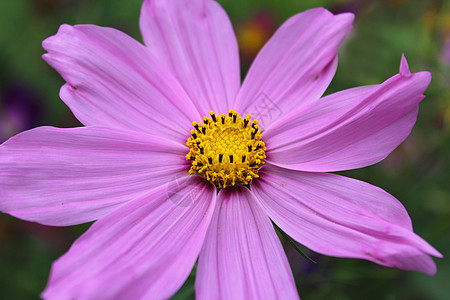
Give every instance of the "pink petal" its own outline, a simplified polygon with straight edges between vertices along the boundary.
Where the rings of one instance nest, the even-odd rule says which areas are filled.
[[[338,48],[351,28],[354,16],[348,13],[335,16],[323,8],[317,8],[295,15],[284,23],[259,53],[250,70],[243,84],[235,103],[235,107],[238,112],[243,114],[250,113],[265,127],[293,109],[320,98],[334,75],[337,65],[336,57]]]
[[[155,187],[166,183],[188,173],[184,156],[188,150],[184,146],[167,140],[163,138],[135,132],[96,127],[88,127],[65,129],[41,127],[17,135],[0,146],[0,210],[22,219],[38,222],[43,224],[60,226],[77,224],[95,220],[103,216],[124,203],[137,197]]]
[[[367,166],[381,161],[401,143],[409,134],[416,120],[418,109],[418,103],[424,98],[423,94],[431,80],[430,74],[426,71],[408,75],[405,69],[405,59],[402,63],[402,72],[396,75],[379,85],[360,87],[342,91],[328,96],[307,106],[301,108],[281,119],[265,131],[263,135],[267,148],[267,161],[278,166],[305,171],[315,171],[324,172],[351,169]]]
[[[212,109],[217,113],[226,113],[231,107],[240,86],[240,73],[237,41],[230,21],[226,13],[216,1],[204,0],[145,0],[141,12],[140,26],[145,43],[176,77],[189,95],[199,108],[201,114],[206,115]]]
[[[411,71],[410,71],[408,63],[403,53],[402,55],[401,62],[399,71],[401,75],[405,76],[406,77],[410,77],[411,75]]]
[[[201,117],[183,89],[173,76],[151,53],[147,48],[125,34],[114,29],[98,27],[93,25],[78,25],[74,26],[62,25],[56,35],[45,40],[42,45],[49,52],[43,56],[46,61],[59,72],[68,83],[62,87],[60,95],[63,100],[71,109],[77,118],[85,125],[102,125],[110,127],[141,131],[165,137],[171,136],[184,141],[191,122]]]
[[[241,187],[239,188],[229,188],[221,190],[218,197],[218,202],[199,258],[196,282],[196,298],[201,299],[298,299],[296,288],[288,262],[279,240],[269,219],[257,204],[251,192],[247,188]]]
[[[253,182],[252,189],[259,201],[271,218],[279,227],[296,240],[315,251],[330,256],[359,258],[369,260],[381,265],[409,270],[417,270],[431,275],[435,273],[436,267],[429,255],[441,257],[440,253],[413,232],[409,218],[405,209],[395,198],[379,188],[360,181],[332,174],[302,172],[284,169],[274,166],[265,166],[261,171],[261,177]]]
[[[98,221],[80,238],[76,241],[68,252],[54,263],[47,288],[42,295],[44,299],[167,299],[179,289],[188,276],[199,254],[215,206],[215,187],[197,176],[187,176],[176,186],[167,185],[155,189],[150,193],[126,204],[107,216]],[[189,205],[178,205],[186,202]]]

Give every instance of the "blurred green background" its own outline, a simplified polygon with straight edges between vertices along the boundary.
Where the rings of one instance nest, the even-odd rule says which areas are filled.
[[[243,74],[246,72],[256,52],[284,20],[296,13],[320,5],[336,13],[350,11],[356,14],[354,30],[341,50],[338,71],[327,93],[361,85],[380,83],[397,72],[401,55],[405,53],[412,71],[430,70],[434,78],[426,93],[427,97],[421,104],[418,121],[410,137],[384,161],[367,168],[342,173],[371,183],[385,189],[403,202],[411,216],[416,232],[444,254],[445,259],[437,259],[438,273],[433,277],[418,273],[386,268],[361,260],[331,258],[304,251],[317,261],[317,265],[308,262],[287,244],[285,245],[302,299],[450,299],[450,264],[447,258],[450,254],[450,7],[450,1],[416,0],[355,1],[323,0],[221,0],[220,2],[229,14],[240,42]],[[6,0],[0,2],[0,142],[23,130],[40,125],[70,127],[80,125],[57,95],[63,80],[39,57],[44,53],[40,41],[56,33],[60,23],[74,24],[87,23],[118,28],[141,41],[138,24],[141,0]],[[47,227],[18,220],[2,213],[0,217],[0,299],[36,299],[45,286],[52,261],[64,253],[88,225],[60,228]],[[190,299],[194,297],[194,273],[174,298],[179,299]]]

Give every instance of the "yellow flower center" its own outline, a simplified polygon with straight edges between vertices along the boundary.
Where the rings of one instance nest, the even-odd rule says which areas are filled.
[[[235,111],[230,110],[228,114],[216,115],[212,110],[209,117],[203,117],[203,123],[192,122],[195,129],[190,131],[191,135],[186,144],[190,149],[189,153],[186,155],[186,159],[191,161],[192,166],[189,171],[190,174],[197,174],[202,176],[213,183],[219,188],[223,188],[227,186],[242,185],[248,185],[253,178],[258,178],[258,169],[263,164],[266,148],[264,142],[260,140],[262,136],[257,120],[250,121],[252,115],[247,115],[243,120]]]

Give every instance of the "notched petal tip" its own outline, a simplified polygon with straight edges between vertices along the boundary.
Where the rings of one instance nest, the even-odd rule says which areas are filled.
[[[423,87],[423,89],[422,94],[426,89],[431,81],[431,73],[427,71],[423,71],[415,73],[411,72],[406,58],[404,54],[402,54],[399,71],[400,76],[407,78],[415,77],[418,85],[419,86]]]
[[[354,21],[355,17],[356,16],[352,13],[350,12],[346,12],[344,13],[339,14],[335,15],[338,16],[344,20],[350,24],[348,25],[352,25]]]
[[[52,46],[52,44],[54,44],[60,35],[64,33],[65,31],[69,30],[74,26],[66,24],[61,24],[57,32],[53,35],[48,37],[42,41],[42,46],[47,52]]]
[[[399,71],[399,72],[402,76],[409,77],[411,76],[411,71],[410,71],[408,63],[404,54],[403,52],[402,55]]]
[[[344,19],[350,23],[352,23],[354,20],[355,16],[353,13],[349,12],[340,13],[336,14],[333,13],[327,9],[322,7],[316,7],[318,8],[313,8],[304,12],[303,13],[308,12],[308,13],[312,13],[321,14],[326,17],[338,17]],[[299,13],[299,14],[303,14],[301,13]]]
[[[50,64],[51,58],[50,54],[48,53],[43,53],[45,54],[41,55],[41,58],[46,62],[49,64]]]
[[[355,16],[353,13],[349,12],[347,12],[335,14],[324,8],[320,7],[321,8],[316,8],[309,10],[311,11],[315,11],[322,14],[327,16],[328,17],[332,17],[337,18],[334,20],[339,20],[343,23],[344,23],[348,26],[352,27],[352,24],[355,18]]]
[[[433,247],[432,246],[432,250],[427,254],[429,254],[437,258],[442,258],[445,256],[438,251],[438,250]]]

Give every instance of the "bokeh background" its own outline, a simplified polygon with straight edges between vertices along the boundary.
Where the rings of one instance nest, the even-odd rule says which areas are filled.
[[[259,49],[283,21],[294,14],[313,7],[323,6],[335,13],[349,11],[356,14],[354,30],[341,50],[338,71],[327,93],[362,85],[380,83],[397,72],[401,55],[404,51],[412,71],[427,70],[432,71],[433,79],[422,103],[417,123],[408,139],[385,160],[371,167],[342,173],[371,183],[385,189],[402,201],[411,215],[416,232],[442,252],[446,258],[436,260],[439,272],[433,277],[418,273],[386,268],[361,260],[331,258],[319,255],[302,248],[317,264],[306,261],[288,243],[284,242],[302,299],[450,299],[450,226],[450,1],[446,0],[282,0],[220,0],[232,20],[240,44],[243,76]],[[80,125],[57,95],[64,80],[41,59],[43,52],[41,41],[56,32],[60,24],[89,23],[117,28],[141,41],[138,24],[141,0],[0,0],[0,142],[21,131],[40,125],[71,127]],[[65,228],[48,227],[18,220],[0,213],[0,299],[36,299],[45,286],[52,261],[64,253],[78,236],[88,228],[89,224]],[[194,295],[194,272],[174,299],[192,299]]]

